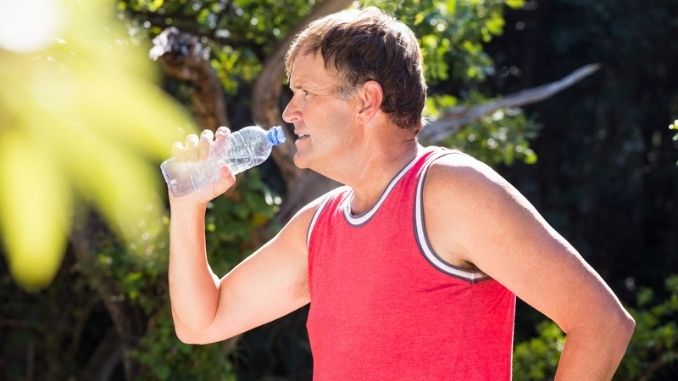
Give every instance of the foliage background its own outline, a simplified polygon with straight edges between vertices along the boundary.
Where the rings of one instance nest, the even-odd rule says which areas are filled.
[[[468,125],[442,142],[468,151],[492,164],[515,184],[602,275],[633,313],[639,326],[616,380],[672,380],[678,373],[676,361],[678,282],[675,277],[678,248],[678,149],[668,126],[678,115],[678,45],[674,42],[678,24],[678,3],[672,1],[601,0],[465,1],[402,0],[360,2],[380,5],[413,27],[421,40],[431,95],[426,112],[435,120],[447,107],[476,104],[558,79],[586,63],[599,62],[602,70],[564,92],[538,104],[494,113]],[[0,260],[0,379],[15,380],[116,379],[155,380],[309,380],[311,360],[305,333],[305,309],[244,335],[240,339],[202,347],[183,345],[175,339],[169,317],[166,284],[166,215],[141,229],[154,233],[154,239],[126,234],[126,241],[85,190],[76,198],[72,225],[60,267],[49,287],[29,292],[17,285],[6,262]],[[211,49],[210,62],[220,80],[231,126],[240,127],[251,123],[252,86],[276,46],[315,6],[309,1],[242,0],[238,1],[190,1],[129,0],[100,2],[120,14],[128,39],[147,52],[150,39],[170,25],[198,36]],[[274,217],[290,189],[276,165],[271,162],[240,176],[237,189],[211,204],[207,223],[209,255],[216,272],[221,274],[253,250],[276,229]],[[513,377],[517,380],[542,380],[551,377],[564,339],[559,329],[526,305],[519,305]],[[170,121],[152,122],[169,128],[142,157],[144,162],[155,167],[162,157],[161,142],[192,128],[180,115]],[[123,91],[107,105],[121,116],[133,106],[153,115],[153,105],[143,105],[147,97]],[[165,91],[188,108],[193,94],[187,84],[165,75],[160,82]],[[13,131],[6,105],[0,102],[0,132]],[[108,203],[129,210],[123,200]],[[30,223],[46,217],[40,214],[28,217]],[[122,176],[108,176],[110,187]],[[0,188],[7,193],[10,185],[3,183]],[[10,249],[3,237],[5,255]],[[288,95],[283,91],[281,105]]]

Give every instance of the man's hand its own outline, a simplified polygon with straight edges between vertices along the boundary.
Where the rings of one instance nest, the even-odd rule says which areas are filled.
[[[223,340],[280,317],[309,302],[306,235],[318,201],[305,207],[269,242],[225,275],[217,276],[208,264],[204,221],[207,203],[233,186],[235,178],[228,166],[224,165],[219,181],[180,197],[169,196],[171,210],[169,272],[169,289],[173,320],[177,336],[186,343],[203,344]],[[225,157],[230,139],[230,130],[221,126],[214,134],[207,129],[199,135],[189,135],[185,142],[174,144],[174,161],[180,165]]]
[[[224,157],[228,149],[230,138],[230,130],[226,127],[219,127],[215,134],[210,130],[203,130],[199,137],[194,134],[188,135],[185,142],[176,142],[173,146],[173,156],[175,160],[175,165],[190,162],[197,162],[209,159]],[[180,205],[185,206],[206,205],[209,201],[226,192],[235,182],[235,177],[228,166],[224,165],[221,171],[219,180],[215,183],[209,184],[186,195],[179,197],[175,197],[169,192],[170,206],[173,208]]]

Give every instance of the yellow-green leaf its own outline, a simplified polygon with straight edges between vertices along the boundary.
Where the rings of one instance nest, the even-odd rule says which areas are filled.
[[[525,4],[524,0],[505,0],[506,5],[509,7],[514,9],[523,8]]]
[[[447,0],[446,3],[446,8],[447,14],[448,16],[452,16],[455,14],[456,8],[456,0]]]
[[[7,251],[10,269],[17,282],[27,289],[36,289],[48,285],[56,273],[60,264],[70,224],[71,200],[67,186],[58,175],[57,169],[49,155],[47,148],[35,143],[25,135],[14,129],[5,129],[0,136],[0,213],[1,229]]]

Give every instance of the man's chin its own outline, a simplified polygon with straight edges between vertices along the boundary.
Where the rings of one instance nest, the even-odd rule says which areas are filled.
[[[293,162],[296,167],[300,169],[305,169],[309,168],[308,165],[307,161],[297,152],[293,157]]]

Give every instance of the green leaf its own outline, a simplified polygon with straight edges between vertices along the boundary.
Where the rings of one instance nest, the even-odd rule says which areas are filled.
[[[490,17],[485,23],[485,25],[490,34],[495,35],[499,35],[503,32],[504,24],[505,24],[504,19],[501,14],[497,12],[493,12]]]
[[[446,5],[447,16],[452,16],[455,14],[456,10],[457,1],[455,0],[447,0],[445,5]]]
[[[155,11],[162,7],[164,3],[164,0],[149,0],[151,1],[146,0],[148,1],[148,9],[151,11]]]
[[[523,8],[525,4],[525,1],[523,0],[505,0],[506,5],[511,8],[516,9]]]
[[[0,105],[3,140],[2,168],[0,221],[13,275],[24,286],[46,286],[58,268],[64,249],[73,208],[72,199],[94,206],[113,229],[131,244],[139,236],[148,236],[162,220],[161,186],[156,161],[169,155],[172,142],[195,130],[194,124],[184,111],[154,83],[154,70],[144,48],[130,40],[121,23],[114,16],[111,7],[100,1],[61,1],[58,6],[64,17],[57,43],[35,52],[22,54],[0,51],[3,63],[0,67]],[[153,0],[136,6],[161,7],[165,2]]]
[[[49,147],[33,140],[27,135],[18,130],[6,129],[0,135],[0,211],[1,231],[7,250],[9,265],[13,275],[19,284],[28,289],[42,288],[50,283],[58,269],[63,253],[70,224],[70,215],[71,199],[67,185],[59,175],[55,162],[50,156]]]

